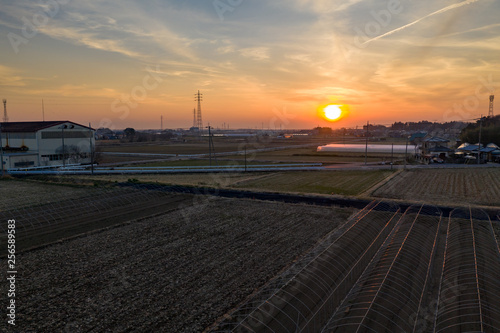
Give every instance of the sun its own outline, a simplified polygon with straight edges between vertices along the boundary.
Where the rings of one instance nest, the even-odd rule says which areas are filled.
[[[342,111],[339,105],[329,105],[324,108],[324,113],[325,117],[329,120],[336,120],[341,117],[342,113]]]

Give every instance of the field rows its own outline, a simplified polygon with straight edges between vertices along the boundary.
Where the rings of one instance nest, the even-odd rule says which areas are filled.
[[[432,203],[465,204],[471,204],[500,206],[500,168],[482,168],[480,169],[417,169],[401,173],[376,190],[372,195],[376,197],[419,201]]]
[[[134,331],[199,332],[240,302],[317,242],[322,237],[347,219],[353,210],[239,200],[208,198],[197,198],[194,205],[181,205],[177,211],[125,225],[116,228],[18,255],[18,306],[17,328],[21,331],[50,331],[73,332]],[[2,284],[2,294],[6,285]]]
[[[372,203],[342,228],[336,231],[337,236],[324,239],[328,244],[313,252],[306,264],[291,268],[282,274],[282,284],[258,294],[229,315],[212,331],[219,332],[429,332],[500,332],[500,304],[497,296],[500,289],[500,252],[493,231],[493,226],[483,210],[456,209],[446,218],[437,208],[430,206],[411,206],[403,214],[391,207],[385,212],[376,211],[380,204]]]

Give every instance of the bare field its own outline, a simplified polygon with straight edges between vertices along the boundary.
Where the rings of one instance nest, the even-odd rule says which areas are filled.
[[[6,179],[4,180],[0,180],[0,210],[14,209],[60,201],[64,199],[74,199],[93,194],[92,193],[93,188],[84,188],[37,183],[38,182],[30,182],[13,179]]]
[[[178,332],[200,332],[291,263],[295,259],[313,246],[325,235],[347,220],[354,210],[231,199],[209,198],[198,205],[91,235],[18,255],[19,276],[16,295],[17,312],[16,329],[20,331],[56,332],[149,331]],[[1,292],[5,294],[5,284],[1,284]]]
[[[210,162],[208,158],[204,158],[200,159],[189,159],[175,160],[171,160],[152,162],[137,164],[131,166],[138,167],[144,167],[181,166],[209,166]],[[212,160],[212,166],[224,166],[228,165],[232,166],[245,165],[244,159],[238,160],[228,160],[225,156],[222,158],[217,158],[217,162],[214,160]],[[253,161],[247,161],[247,165],[261,165],[261,162]]]
[[[230,187],[242,181],[256,179],[268,175],[267,173],[217,173],[209,174],[205,173],[179,174],[151,174],[117,175],[73,176],[61,177],[61,179],[95,181],[118,182],[125,182],[131,179],[135,179],[140,182],[165,184],[174,185],[205,186],[217,188]]]
[[[364,162],[365,158],[363,154],[355,153],[345,153],[339,154],[323,152],[317,152],[315,148],[292,148],[292,149],[264,152],[260,152],[249,154],[246,159],[249,159],[259,161],[282,162],[322,163],[329,164],[343,163]],[[377,162],[390,161],[391,157],[390,154],[370,153],[368,155],[368,162]],[[244,157],[240,155],[236,155],[227,157],[237,160],[243,159]],[[401,158],[395,154],[394,159]]]
[[[376,197],[418,201],[436,204],[438,203],[458,205],[462,204],[466,205],[470,204],[494,206],[500,206],[500,169],[496,168],[478,169],[432,169],[420,170],[418,169],[400,173],[375,191],[372,196]]]
[[[353,195],[358,195],[380,182],[392,174],[392,171],[386,170],[364,171],[319,171],[289,172],[275,173],[255,179],[251,179],[240,182],[234,186],[238,188],[254,189],[281,192],[294,192],[307,193],[330,194]]]
[[[106,152],[142,153],[161,154],[208,154],[209,150],[208,136],[188,142],[169,142],[147,143],[122,143],[110,145],[108,144],[97,144],[101,151]],[[276,147],[282,147],[306,144],[316,144],[320,145],[330,141],[325,139],[315,138],[282,140],[278,139],[267,139],[253,137],[237,139],[237,138],[216,138],[214,140],[215,152],[222,152],[243,151],[245,147],[249,150]]]
[[[125,182],[130,179],[135,179],[141,182],[147,182],[177,185],[207,186],[218,188],[231,188],[280,192],[290,192],[324,194],[358,195],[390,176],[393,172],[388,170],[356,171],[334,170],[336,171],[298,171],[263,173],[225,173],[203,174],[139,175],[124,175],[88,176],[70,177],[76,179]]]

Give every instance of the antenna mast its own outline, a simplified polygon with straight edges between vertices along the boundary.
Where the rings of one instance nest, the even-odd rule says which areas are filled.
[[[489,113],[488,117],[493,117],[494,115],[494,95],[490,95],[489,100],[490,98],[489,109]]]
[[[42,98],[42,120],[45,121],[44,116],[44,102]]]
[[[196,124],[200,132],[201,133],[203,129],[202,118],[201,112],[201,108],[202,94],[198,91],[195,95],[195,102],[196,100],[198,104],[197,109],[197,111]]]
[[[7,108],[6,104],[7,106],[7,100],[5,99],[3,99],[4,109],[4,115],[3,120],[4,122],[8,122]]]

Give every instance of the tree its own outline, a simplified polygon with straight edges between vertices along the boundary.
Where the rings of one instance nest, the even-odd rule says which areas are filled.
[[[500,146],[500,116],[497,116],[489,118],[483,118],[482,127],[479,120],[475,123],[470,124],[462,130],[460,137],[462,142],[468,142],[474,144],[479,141],[479,132],[481,126],[481,144],[484,145],[490,143],[494,143]]]
[[[124,134],[127,139],[129,139],[129,141],[133,141],[134,137],[135,137],[136,133],[135,129],[131,128],[127,128],[124,130]]]

